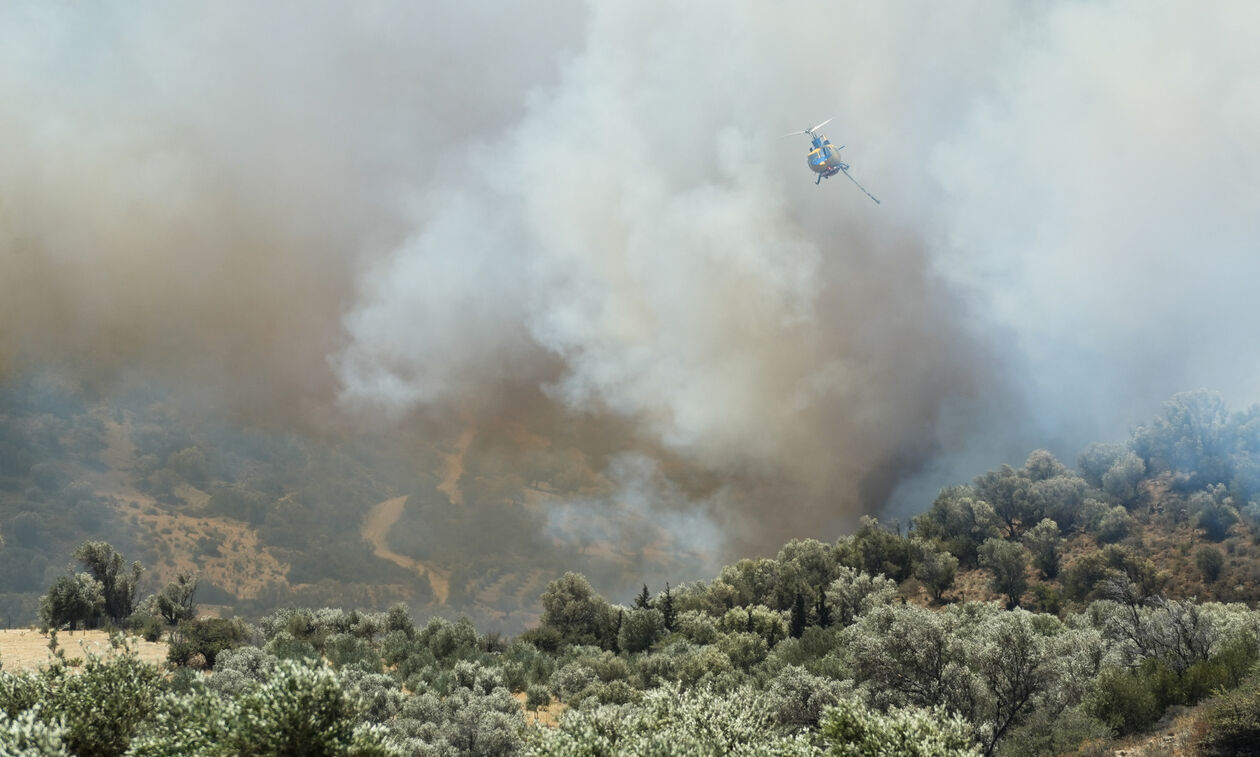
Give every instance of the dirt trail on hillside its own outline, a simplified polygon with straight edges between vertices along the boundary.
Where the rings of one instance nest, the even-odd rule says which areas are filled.
[[[462,492],[457,485],[464,469],[463,458],[476,434],[476,426],[471,426],[462,432],[455,444],[455,449],[453,453],[445,456],[443,481],[436,486],[439,490],[446,494],[451,502],[457,505],[462,504]]]
[[[449,594],[449,573],[434,568],[412,558],[395,552],[388,545],[386,535],[401,517],[408,496],[401,496],[384,501],[374,506],[369,512],[362,529],[362,537],[371,544],[375,555],[392,562],[404,568],[415,571],[427,579],[439,603],[446,604]]]

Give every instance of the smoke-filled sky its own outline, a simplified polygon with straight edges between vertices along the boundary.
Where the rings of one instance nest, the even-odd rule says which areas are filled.
[[[1177,390],[1217,388],[1235,408],[1259,399],[1260,311],[1254,303],[1260,274],[1260,6],[1253,2],[869,3],[652,2],[378,2],[7,3],[0,8],[0,370],[56,363],[106,383],[125,375],[153,375],[239,411],[302,426],[316,419],[469,418],[528,396],[530,413],[624,433],[610,480],[645,501],[644,481],[657,481],[670,512],[698,516],[742,546],[772,549],[789,536],[835,537],[836,527],[860,512],[919,512],[938,489],[1047,445],[1068,459],[1093,439],[1120,439]],[[880,206],[839,176],[816,187],[805,163],[806,137],[779,137],[829,118],[828,133]],[[663,474],[681,465],[715,482],[692,501]]]

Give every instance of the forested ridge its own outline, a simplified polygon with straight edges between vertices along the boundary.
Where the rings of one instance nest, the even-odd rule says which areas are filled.
[[[835,542],[804,538],[786,543],[775,557],[741,559],[708,580],[648,587],[626,606],[607,600],[576,571],[553,579],[540,594],[537,623],[515,637],[393,605],[388,611],[282,608],[249,621],[198,616],[195,576],[183,576],[141,599],[139,569],[110,544],[89,540],[73,550],[80,569],[56,577],[44,590],[39,613],[46,628],[110,625],[170,640],[170,672],[164,673],[128,657],[57,661],[39,672],[0,673],[1,743],[16,754],[354,754],[481,755],[850,754],[1013,755],[1105,753],[1117,738],[1172,728],[1186,752],[1227,755],[1260,752],[1260,611],[1260,406],[1233,413],[1212,393],[1179,394],[1125,443],[1089,445],[1070,468],[1045,450],[948,488],[905,528],[869,518]]]

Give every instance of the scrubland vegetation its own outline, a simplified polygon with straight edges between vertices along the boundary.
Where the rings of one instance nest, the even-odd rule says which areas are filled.
[[[83,570],[58,576],[45,587],[40,616],[49,628],[112,625],[170,639],[170,671],[159,671],[124,654],[72,668],[61,658],[39,672],[0,674],[0,745],[21,755],[311,754],[362,755],[517,755],[816,754],[1029,755],[1102,752],[1115,737],[1141,734],[1192,711],[1197,751],[1213,756],[1260,752],[1260,613],[1255,608],[1260,585],[1260,407],[1231,414],[1213,394],[1176,396],[1125,444],[1092,444],[1070,468],[1043,450],[942,492],[904,533],[868,517],[855,532],[832,542],[803,538],[786,543],[774,558],[740,559],[710,580],[644,589],[628,607],[609,602],[577,572],[557,577],[541,592],[541,621],[514,638],[478,630],[471,621],[433,617],[417,623],[404,603],[385,611],[284,608],[247,621],[197,617],[194,576],[181,576],[147,598],[139,598],[140,569],[104,542],[85,542],[73,553]]]

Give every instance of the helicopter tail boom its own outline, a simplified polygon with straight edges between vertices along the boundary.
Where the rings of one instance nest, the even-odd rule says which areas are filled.
[[[860,189],[871,199],[877,204],[881,204],[879,200],[874,196],[864,187],[851,176],[846,169],[842,168],[840,170]]]

